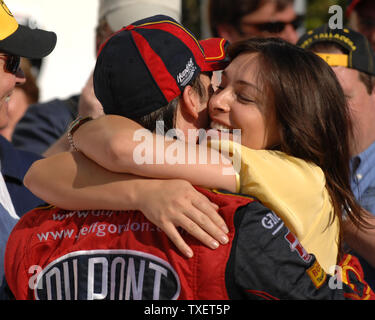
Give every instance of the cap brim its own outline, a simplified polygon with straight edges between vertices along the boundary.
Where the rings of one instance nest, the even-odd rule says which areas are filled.
[[[204,51],[205,55],[205,65],[201,67],[201,71],[214,71],[223,70],[229,63],[229,58],[226,53],[229,42],[222,38],[208,38],[210,39],[200,40],[199,42]]]
[[[38,59],[42,58],[46,56],[52,52],[56,45],[57,38],[55,33],[38,29],[33,29],[20,25],[19,25],[18,29],[11,35],[5,39],[0,42],[0,51],[19,56],[32,59]]]

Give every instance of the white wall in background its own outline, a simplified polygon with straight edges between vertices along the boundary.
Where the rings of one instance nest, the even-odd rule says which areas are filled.
[[[97,22],[98,6],[98,0],[66,0],[62,1],[50,0],[5,0],[8,7],[15,15],[27,13],[32,15],[39,25],[44,29],[54,31],[57,35],[57,44],[55,49],[44,61],[43,67],[38,81],[41,91],[41,101],[46,101],[56,97],[65,98],[81,90],[95,64],[95,30]]]

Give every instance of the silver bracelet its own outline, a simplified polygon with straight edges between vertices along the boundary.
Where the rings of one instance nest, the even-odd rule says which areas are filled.
[[[71,124],[69,126],[67,134],[68,141],[70,145],[74,151],[79,151],[74,142],[73,137],[74,132],[82,125],[87,122],[93,119],[92,117],[85,117],[79,116],[74,120],[73,120]]]

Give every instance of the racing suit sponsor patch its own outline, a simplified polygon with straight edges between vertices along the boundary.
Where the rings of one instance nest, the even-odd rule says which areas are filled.
[[[307,263],[311,262],[312,256],[307,253],[307,252],[301,244],[298,239],[292,232],[288,231],[288,232],[284,237],[289,244],[292,252],[295,251],[297,252],[301,259]]]
[[[306,271],[316,288],[319,289],[325,282],[327,275],[323,269],[318,262],[319,261],[315,261],[313,265],[308,269]]]
[[[120,300],[143,300],[147,299],[158,300],[176,300],[180,293],[180,281],[176,272],[169,263],[158,257],[147,253],[131,250],[90,250],[86,251],[78,251],[69,253],[53,261],[38,274],[34,290],[35,298],[39,300],[93,300],[97,299]]]
[[[275,235],[280,231],[284,224],[280,218],[273,212],[269,212],[261,219],[261,223],[264,228],[269,230],[273,230],[272,235]]]

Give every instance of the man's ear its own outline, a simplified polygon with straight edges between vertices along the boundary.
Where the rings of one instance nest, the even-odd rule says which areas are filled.
[[[182,95],[181,111],[182,113],[185,117],[187,116],[191,117],[195,120],[198,118],[199,114],[199,100],[200,102],[199,96],[195,90],[189,85],[184,88]]]

